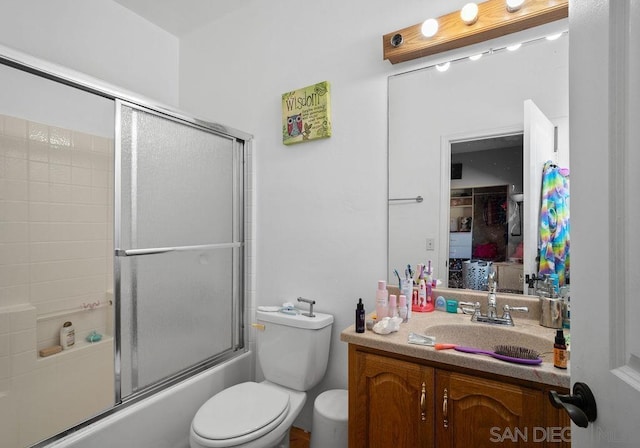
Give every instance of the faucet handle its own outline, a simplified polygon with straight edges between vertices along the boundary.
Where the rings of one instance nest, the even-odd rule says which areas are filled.
[[[474,303],[461,301],[458,304],[464,315],[465,314],[473,314],[475,310],[474,309]]]
[[[514,325],[513,320],[511,316],[511,311],[527,312],[529,311],[528,307],[524,306],[516,307],[518,306],[510,306],[506,304],[505,304],[503,308],[503,310],[504,310],[502,319],[507,323],[505,324],[512,326]]]
[[[510,311],[527,312],[528,314],[529,310],[527,306],[510,306],[506,304],[505,304],[503,308],[504,312],[506,313]]]

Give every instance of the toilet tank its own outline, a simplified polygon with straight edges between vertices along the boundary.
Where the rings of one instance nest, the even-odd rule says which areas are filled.
[[[279,312],[271,312],[257,311],[257,321],[265,327],[257,331],[257,350],[258,360],[266,380],[299,391],[307,391],[319,383],[325,374],[328,361],[333,315],[318,313],[312,318],[299,314],[287,314]]]

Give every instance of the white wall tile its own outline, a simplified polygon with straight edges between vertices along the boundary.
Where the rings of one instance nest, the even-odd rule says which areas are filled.
[[[73,185],[77,185],[90,186],[91,184],[91,168],[83,168],[75,166],[72,166],[71,171],[71,181]]]
[[[29,160],[47,163],[49,162],[49,145],[47,144],[33,141],[29,141],[28,146],[28,156]]]
[[[6,244],[0,243],[0,265],[22,264],[29,262],[29,245],[25,243],[8,243]]]
[[[11,355],[15,355],[27,352],[33,352],[36,347],[36,328],[30,329],[12,333],[10,336],[10,341]]]
[[[5,172],[6,179],[22,180],[25,181],[28,179],[28,164],[26,159],[9,157],[6,157],[5,163],[5,167],[6,173]]]
[[[29,180],[39,182],[49,182],[49,166],[48,162],[29,161],[28,167],[29,171]]]
[[[0,265],[0,287],[14,286],[16,285],[27,284],[29,281],[29,264],[11,264],[9,265]]]
[[[51,164],[49,167],[49,180],[53,183],[68,184],[72,184],[72,173],[71,166],[65,165]]]
[[[0,179],[0,195],[4,200],[11,201],[28,201],[28,183],[26,180],[6,179]]]
[[[71,203],[72,201],[71,185],[60,184],[56,183],[51,183],[49,189],[50,201],[56,203]]]
[[[34,222],[45,222],[49,221],[49,215],[50,207],[49,203],[45,202],[38,203],[32,202],[29,205],[29,221]]]
[[[0,222],[0,243],[17,243],[24,242],[28,241],[28,227],[26,223],[14,222]]]
[[[71,165],[71,150],[65,147],[49,146],[49,162],[53,164],[66,165]]]
[[[0,334],[0,357],[5,357],[9,355],[10,351],[10,347],[9,343],[10,339],[10,334],[8,333],[4,333],[6,334]],[[2,378],[2,376],[0,373],[0,378]]]
[[[9,326],[11,332],[15,332],[25,330],[32,329],[36,327],[36,309],[31,306],[24,306],[19,310],[9,313]]]
[[[71,162],[72,166],[86,168],[91,170],[92,164],[92,156],[91,158],[92,153],[83,151],[75,150],[77,151],[72,151],[71,158],[72,156]]]
[[[28,221],[28,201],[3,201],[0,207],[0,221],[6,222],[13,221]]]
[[[36,182],[30,181],[28,185],[29,191],[29,201],[34,202],[48,202],[50,199],[50,184],[46,181],[40,181]],[[45,173],[48,178],[48,166]],[[42,164],[46,166],[46,164]]]
[[[34,122],[28,122],[28,134],[27,139],[34,141],[49,144],[49,127],[45,124],[38,123]]]
[[[59,148],[70,148],[73,142],[72,139],[72,131],[66,129],[55,127],[49,127],[49,142],[52,147]]]
[[[1,136],[0,139],[0,150],[4,156],[14,158],[22,159],[26,159],[28,155],[28,148],[27,141],[24,139],[5,136]]]

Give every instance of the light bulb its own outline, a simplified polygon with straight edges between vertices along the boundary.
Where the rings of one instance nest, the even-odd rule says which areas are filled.
[[[547,40],[552,41],[556,40],[561,37],[562,33],[556,33],[558,34],[553,34],[546,37]]]
[[[442,64],[438,64],[435,66],[438,71],[440,72],[444,72],[448,70],[450,66],[450,62],[446,62]]]
[[[480,53],[475,55],[469,56],[469,60],[474,61],[476,61],[483,57],[483,53]]]
[[[478,18],[478,7],[476,3],[466,3],[461,10],[460,15],[461,19],[465,24],[470,25],[474,24]]]
[[[425,20],[422,25],[421,30],[422,34],[426,37],[430,37],[434,36],[437,32],[439,27],[438,22],[436,19],[431,18],[426,20]]]
[[[521,43],[517,43],[506,47],[508,51],[515,51],[519,49],[522,45]]]
[[[514,12],[519,10],[523,4],[525,0],[506,0],[506,4],[508,12]]]

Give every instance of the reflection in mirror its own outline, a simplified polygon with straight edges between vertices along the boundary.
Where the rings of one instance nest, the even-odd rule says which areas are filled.
[[[498,278],[498,292],[523,293],[522,236],[520,205],[511,197],[522,192],[523,184],[522,160],[523,156],[523,134],[516,134],[498,137],[451,143],[451,182],[448,286],[453,288],[486,289],[485,276],[473,276],[472,269],[479,271],[490,265],[496,270]],[[485,264],[475,260],[490,262]]]
[[[542,170],[546,157],[537,155],[530,134],[525,118],[536,105],[552,120],[557,139],[550,158],[560,166],[569,167],[568,134],[568,39],[566,34],[554,41],[541,39],[523,44],[517,51],[496,50],[475,61],[462,59],[453,63],[447,72],[440,72],[431,67],[389,76],[389,201],[388,278],[394,279],[393,269],[403,272],[407,264],[413,265],[433,260],[435,275],[445,286],[464,286],[449,268],[450,258],[473,259],[473,252],[504,266],[502,290],[529,292],[521,277],[537,271],[535,265]],[[508,146],[521,148],[522,156],[510,171],[521,171],[515,176],[474,178],[475,164],[497,164],[486,157],[499,150],[465,154],[458,150],[473,141],[493,141],[519,138],[523,140]],[[484,237],[475,241],[450,241],[451,236],[465,238],[459,230],[464,224],[472,230],[466,238],[474,234],[473,222],[483,223],[487,214],[491,214],[492,234],[502,234],[500,239]],[[452,204],[457,199],[480,203],[479,210],[452,210]],[[499,199],[479,200],[486,197],[487,187],[501,189]],[[458,244],[466,246],[465,256],[450,256]],[[452,172],[462,163],[462,178],[450,180]],[[424,202],[393,200],[423,196]],[[503,161],[508,157],[503,154],[496,157]],[[462,216],[472,218],[461,223]],[[457,218],[453,232],[453,218]],[[459,269],[459,263],[450,269]]]

